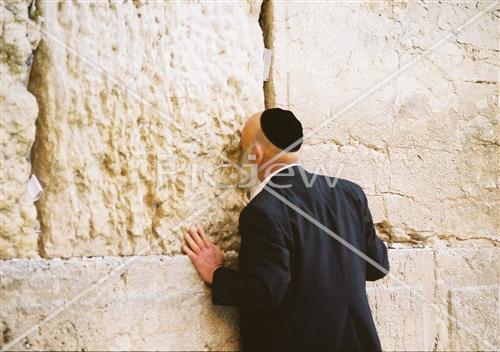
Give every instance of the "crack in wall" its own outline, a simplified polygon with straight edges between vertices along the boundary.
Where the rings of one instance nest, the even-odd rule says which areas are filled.
[[[41,133],[44,133],[39,123],[39,117],[41,116],[43,107],[42,100],[39,93],[36,88],[40,83],[40,80],[44,79],[43,74],[40,74],[40,68],[38,68],[39,63],[37,59],[40,48],[43,46],[43,38],[33,53],[32,64],[27,87],[28,91],[36,97],[38,108],[38,115],[35,124],[35,138],[30,153],[30,157],[32,168],[32,173],[37,174],[37,165],[39,161],[37,156],[41,153],[39,151],[42,147],[39,142]],[[38,244],[38,253],[40,257],[47,258],[44,248],[42,232],[43,234],[43,222],[40,202],[34,202],[37,212],[37,219],[39,223]]]
[[[273,34],[274,30],[273,13],[273,2],[270,0],[263,0],[259,17],[259,24],[262,30],[264,45],[264,47],[272,51],[274,48],[274,38]],[[263,82],[263,86],[265,102],[265,109],[271,108],[276,106],[276,97],[274,89],[274,83],[273,72],[272,68],[275,58],[274,51],[271,56],[271,62],[269,76],[268,80]]]
[[[374,224],[376,231],[381,239],[387,242],[389,246],[396,245],[406,245],[417,248],[432,247],[439,243],[450,244],[468,243],[496,247],[500,247],[500,240],[492,237],[482,236],[474,236],[463,238],[457,235],[448,233],[438,233],[432,230],[414,229],[410,227],[405,227],[393,225],[387,219]]]

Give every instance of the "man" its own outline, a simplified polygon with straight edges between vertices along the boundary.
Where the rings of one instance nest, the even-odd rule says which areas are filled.
[[[202,229],[191,228],[185,236],[187,244],[182,248],[188,254],[204,281],[211,285],[213,304],[240,307],[242,350],[381,350],[380,343],[366,295],[365,281],[374,281],[387,275],[389,266],[386,246],[375,234],[371,215],[364,192],[360,186],[350,181],[309,173],[298,162],[303,133],[301,124],[290,111],[274,108],[254,115],[248,119],[242,131],[241,146],[247,161],[258,167],[258,177],[262,182],[261,187],[241,213],[239,221],[240,247],[240,272],[223,267],[223,252],[211,243]],[[342,244],[303,214],[306,213],[351,245]],[[354,252],[352,246],[361,251],[365,258]]]

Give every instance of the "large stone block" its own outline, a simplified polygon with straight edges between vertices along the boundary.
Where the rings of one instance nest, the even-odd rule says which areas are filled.
[[[378,222],[390,241],[420,244],[453,241],[455,245],[475,243],[499,245],[500,239],[498,231],[499,182],[496,169],[491,166],[499,163],[499,145],[497,41],[498,16],[494,12],[494,3],[479,3],[475,6],[465,3],[385,2],[358,1],[354,2],[272,2],[266,6],[267,44],[274,51],[270,79],[266,86],[266,103],[292,109],[303,122],[306,129],[304,164],[312,170],[323,164],[343,164],[340,176],[359,182],[366,190]],[[457,35],[452,34],[463,26],[463,30]]]
[[[1,345],[14,350],[233,350],[239,349],[237,312],[231,308],[211,305],[210,287],[202,282],[187,256],[116,257],[74,258],[67,260],[53,259],[9,260],[1,263],[1,304],[2,308]],[[15,340],[34,326],[32,333],[13,344]],[[70,305],[58,314],[51,314],[65,305]],[[52,318],[46,322],[39,324],[48,317]]]
[[[36,22],[34,5],[29,8],[31,0],[0,3],[0,74],[1,78],[0,107],[0,161],[2,170],[0,174],[0,242],[0,258],[32,256],[38,255],[37,213],[32,199],[28,193],[27,183],[31,172],[31,166],[29,161],[31,148],[35,139],[35,122],[38,111],[36,99],[26,88],[25,83],[28,79],[33,53],[39,43],[39,33]],[[30,16],[34,17],[30,25],[23,19]]]
[[[450,289],[448,292],[448,304],[450,316],[454,318],[441,321],[443,329],[446,323],[446,335],[445,339],[448,343],[448,349],[453,350],[498,350],[500,346],[500,340],[499,331],[500,327],[499,290],[498,281],[497,284],[485,286]]]
[[[500,249],[494,247],[486,248],[397,249],[389,249],[391,270],[390,275],[381,280],[366,285],[370,304],[384,350],[498,350],[500,345],[498,331],[500,331],[499,305],[500,269]]]
[[[438,338],[437,348],[445,350],[500,350],[500,304],[499,299],[500,289],[500,248],[444,248],[436,251],[436,301],[441,305],[446,305],[448,314],[440,317],[437,322]]]
[[[367,292],[374,319],[378,330],[383,350],[432,350],[435,342],[436,330],[435,325],[436,309],[446,312],[446,305],[432,308],[435,303],[434,260],[434,254],[432,249],[389,249],[390,274],[383,279],[372,283],[367,283]]]
[[[54,259],[14,259],[0,262],[1,286],[0,302],[2,307],[0,337],[2,348],[28,350],[177,350],[235,350],[239,348],[238,318],[236,309],[211,305],[209,287],[203,283],[186,256],[170,256],[73,258],[68,260]],[[367,292],[374,318],[384,350],[498,350],[498,333],[500,326],[498,318],[499,250],[495,248],[469,249],[442,248],[437,251],[430,249],[390,249],[390,276],[367,285]],[[237,267],[235,253],[228,253],[228,266]],[[18,338],[35,326],[26,337]]]
[[[235,230],[238,214],[244,203],[244,192],[214,186],[213,182],[229,178],[233,170],[219,168],[226,158],[237,155],[238,132],[246,116],[263,109],[263,39],[259,23],[260,1],[227,3],[157,2],[50,2],[39,3],[44,20],[44,38],[37,52],[29,87],[37,97],[40,107],[33,161],[35,170],[46,189],[38,204],[41,222],[41,253],[47,257],[65,257],[99,255],[124,255],[180,252],[180,228],[196,223],[206,225],[210,234],[224,249],[237,249]]]

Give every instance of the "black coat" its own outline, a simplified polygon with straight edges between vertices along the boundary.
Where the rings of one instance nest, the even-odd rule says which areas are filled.
[[[222,267],[215,270],[212,288],[212,304],[240,307],[240,328],[243,351],[271,349],[277,350],[380,350],[381,346],[366,294],[366,281],[373,281],[384,277],[389,269],[387,248],[375,233],[365,194],[358,184],[339,178],[336,184],[333,178],[310,173],[298,165],[287,168],[273,176],[265,188],[254,197],[240,214],[239,231],[241,238],[240,257],[240,272]],[[269,192],[267,187],[298,207],[386,269],[382,272]],[[311,187],[306,186],[315,177]]]

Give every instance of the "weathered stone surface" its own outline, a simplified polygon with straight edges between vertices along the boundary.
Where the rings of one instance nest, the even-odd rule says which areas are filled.
[[[2,311],[1,346],[16,350],[219,350],[235,350],[239,348],[237,317],[237,312],[231,308],[212,305],[209,288],[202,281],[187,256],[154,256],[121,258],[117,257],[75,258],[66,260],[54,259],[10,260],[1,263],[1,280],[2,284],[1,301]],[[78,301],[14,345],[9,345],[19,336],[64,304],[68,304],[72,299],[100,279],[116,269],[117,273],[81,297]],[[130,263],[121,274],[117,269],[128,262]]]
[[[438,349],[457,350],[498,350],[500,346],[500,304],[499,300],[500,290],[500,250],[496,248],[444,248],[436,251],[435,257],[436,279],[436,299],[439,304],[447,307],[448,316],[441,317],[438,321]]]
[[[500,203],[498,171],[500,144],[497,91],[498,69],[498,10],[494,14],[492,2],[465,3],[388,2],[357,1],[353,2],[273,2],[266,8],[267,44],[273,50],[273,59],[270,80],[265,86],[267,103],[292,109],[303,122],[307,131],[304,164],[312,170],[326,163],[332,174],[342,164],[341,176],[358,182],[366,189],[375,219],[385,238],[393,242],[440,245],[441,243],[495,245],[500,243],[498,207]],[[441,39],[464,26],[459,35]],[[491,10],[469,22],[489,6]],[[326,124],[330,112],[333,118]]]
[[[397,350],[401,351],[432,350],[436,333],[435,321],[436,311],[429,305],[435,303],[434,254],[432,249],[399,249],[389,250],[390,270],[390,276],[376,282],[367,282],[367,290],[371,308],[381,341],[383,350]],[[439,308],[446,312],[446,305]]]
[[[225,157],[233,155],[238,143],[238,131],[246,117],[263,108],[263,40],[259,22],[260,2],[213,3],[123,2],[42,2],[39,7],[44,19],[45,35],[36,56],[29,88],[38,98],[40,109],[33,160],[35,170],[46,188],[38,204],[42,228],[40,250],[45,257],[179,253],[181,242],[177,225],[204,224],[224,249],[237,249],[236,221],[245,198],[242,192],[221,189],[209,183],[231,175],[231,170],[219,168]],[[215,166],[214,177],[206,176]],[[213,200],[218,193],[223,200]],[[174,162],[178,173],[173,174]]]
[[[214,3],[116,2],[39,2],[44,21],[43,41],[36,54],[28,92],[25,87],[31,55],[37,45],[39,30],[28,19],[40,19],[29,1],[1,2],[1,148],[0,258],[47,256],[52,257],[163,254],[171,256],[74,258],[1,261],[1,344],[4,348],[39,321],[79,295],[118,266],[132,262],[124,273],[113,276],[81,297],[75,304],[11,347],[16,349],[169,350],[238,349],[237,311],[211,305],[208,290],[180,250],[179,228],[195,223],[204,224],[213,239],[226,250],[237,250],[236,218],[246,198],[242,192],[226,191],[207,183],[206,172],[214,171],[216,178],[230,179],[233,169],[210,169],[237,154],[238,130],[246,116],[263,108],[262,69],[263,39],[273,51],[272,73],[264,88],[268,105],[292,108],[310,133],[305,140],[303,162],[308,169],[352,179],[365,187],[379,233],[394,245],[468,246],[473,248],[390,249],[391,276],[366,287],[384,350],[499,350],[499,216],[495,210],[499,207],[498,42],[498,14],[491,11],[471,22],[458,36],[439,41],[493,3],[358,2],[312,3],[267,2],[262,20],[264,39],[258,22],[261,2]],[[26,159],[35,138],[34,122],[39,108],[33,164],[46,190],[37,205],[43,228],[38,248],[35,209],[25,190],[31,166]],[[324,126],[328,114],[344,111]],[[439,42],[429,54],[424,51]],[[172,168],[184,168],[174,175]]]
[[[498,332],[500,328],[499,304],[500,270],[500,249],[495,247],[471,248],[446,248],[436,249],[395,249],[389,250],[391,269],[389,276],[380,281],[366,284],[372,310],[384,350],[498,350],[500,346]]]
[[[30,151],[35,138],[35,122],[38,111],[36,99],[26,88],[25,83],[28,77],[31,64],[32,54],[39,42],[39,32],[35,22],[30,26],[22,19],[28,16],[29,5],[32,1],[16,1],[6,5],[2,2],[0,6],[0,74],[1,78],[0,107],[0,161],[2,170],[0,174],[0,242],[0,258],[32,256],[38,256],[36,210],[32,200],[27,191],[27,184],[31,171],[31,166],[29,161]]]
[[[234,350],[239,348],[237,313],[234,309],[211,305],[209,287],[203,283],[186,256],[171,256],[74,258],[66,260],[56,259],[14,259],[1,262],[1,319],[0,340],[4,348],[40,350],[103,350]],[[498,333],[500,326],[498,317],[499,257],[499,248],[443,248],[438,250],[424,249],[390,249],[391,276],[366,285],[371,307],[384,350],[494,350],[499,348]],[[64,304],[70,304],[81,292],[85,293],[71,306],[18,342],[11,344],[28,329]],[[229,266],[237,267],[235,253],[229,253]],[[89,290],[90,285],[99,280],[105,281]],[[482,338],[477,340],[472,333]]]

